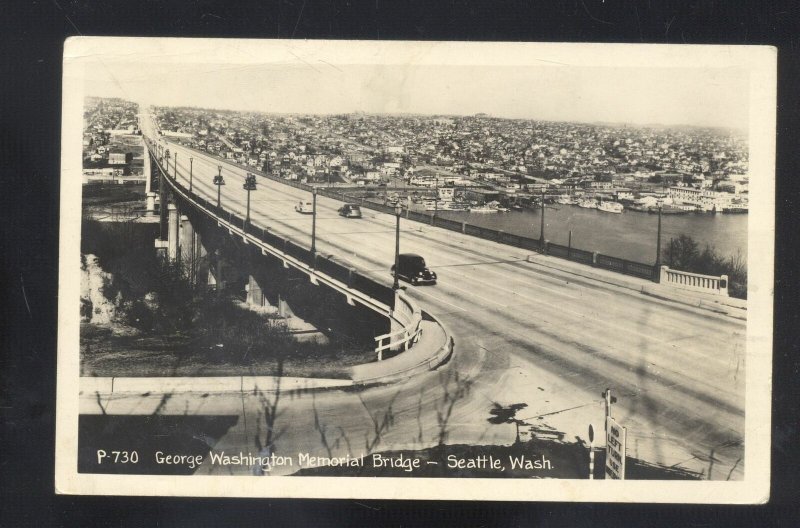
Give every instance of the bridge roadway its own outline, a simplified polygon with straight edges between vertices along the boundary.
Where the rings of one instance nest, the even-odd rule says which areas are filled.
[[[447,367],[394,386],[373,388],[358,394],[333,392],[282,399],[278,428],[282,431],[276,448],[323,454],[363,453],[365,442],[376,437],[371,417],[382,416],[391,406],[393,423],[374,450],[431,445],[440,430],[437,413],[454,387],[455,375],[473,382],[469,392],[457,402],[448,421],[448,443],[509,443],[514,437],[514,425],[492,425],[487,422],[492,404],[527,403],[518,415],[538,430],[569,441],[586,438],[589,423],[602,432],[604,411],[601,393],[608,386],[619,399],[612,413],[628,430],[628,454],[652,463],[681,467],[706,474],[713,465],[712,479],[741,478],[744,468],[745,323],[740,320],[649,297],[606,283],[601,283],[527,263],[524,250],[402,220],[400,251],[420,253],[440,278],[437,286],[407,286],[407,293],[452,329],[456,339],[456,357]],[[363,219],[345,219],[336,214],[341,202],[318,196],[317,251],[342,257],[367,274],[389,281],[394,252],[394,217],[364,209]],[[294,212],[296,202],[312,198],[309,193],[259,177],[257,190],[251,194],[252,222],[310,247],[311,217]],[[217,449],[254,451],[254,432],[264,430],[260,404],[256,397],[223,396],[199,400],[186,395],[162,405],[162,413],[240,414],[239,423],[217,444]],[[242,184],[246,170],[170,142],[169,151],[178,153],[178,176],[188,188],[189,158],[193,157],[193,190],[214,202],[218,191],[211,181],[221,163],[226,183],[222,188],[222,206],[244,217],[246,197]],[[142,412],[159,401],[152,395],[149,402],[122,398],[107,409],[111,413]]]

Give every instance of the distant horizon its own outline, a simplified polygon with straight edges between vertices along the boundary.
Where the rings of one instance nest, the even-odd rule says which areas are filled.
[[[203,110],[213,112],[252,113],[267,115],[288,116],[320,116],[355,115],[402,117],[439,117],[450,118],[481,117],[514,121],[527,121],[619,127],[654,128],[686,128],[723,130],[742,133],[747,131],[747,127],[682,123],[677,123],[606,121],[561,120],[530,117],[512,117],[496,115],[486,112],[468,113],[470,114],[404,112],[367,112],[363,111],[337,112],[288,112],[209,107],[196,105],[156,105],[148,103],[144,105],[160,108]],[[86,98],[117,99],[136,103],[141,107],[143,103],[117,96],[106,96],[87,93]]]
[[[421,65],[368,64],[250,64],[166,63],[155,60],[96,61],[86,66],[84,80],[86,92],[98,97],[117,97],[154,106],[214,109],[223,103],[230,111],[304,115],[335,115],[340,114],[472,116],[482,112],[495,118],[582,123],[616,123],[627,125],[685,126],[741,130],[749,129],[749,77],[746,70],[737,68],[549,66]]]

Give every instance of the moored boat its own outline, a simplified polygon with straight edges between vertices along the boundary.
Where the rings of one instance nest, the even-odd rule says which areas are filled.
[[[598,210],[611,213],[620,214],[622,213],[624,208],[622,204],[615,202],[609,201],[605,201],[600,203],[597,207]]]

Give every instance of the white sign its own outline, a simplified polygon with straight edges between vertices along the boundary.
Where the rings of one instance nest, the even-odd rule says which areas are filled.
[[[607,444],[606,456],[605,473],[607,478],[625,480],[625,474],[626,434],[626,429],[618,424],[609,415],[606,419],[606,446]]]

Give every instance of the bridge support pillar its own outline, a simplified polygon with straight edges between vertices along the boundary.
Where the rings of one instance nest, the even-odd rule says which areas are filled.
[[[221,292],[225,286],[225,282],[223,274],[224,266],[223,259],[219,250],[215,250],[208,269],[208,275],[207,284],[211,287],[217,290],[217,292]]]
[[[143,175],[145,179],[145,193],[149,196],[151,191],[152,183],[151,181],[152,179],[151,160],[147,146],[144,143],[145,139],[142,139],[142,143],[144,150],[145,155],[143,161]],[[150,207],[148,205],[148,211],[150,211]]]
[[[168,236],[167,255],[170,261],[177,261],[179,254],[178,250],[179,246],[179,213],[176,204],[169,204],[167,208],[168,210]]]
[[[155,212],[155,205],[156,193],[149,190],[146,194],[146,211],[148,215],[153,215]]]
[[[249,273],[248,280],[246,301],[248,305],[259,307],[263,307],[267,304],[265,295],[259,282],[255,276]]]

